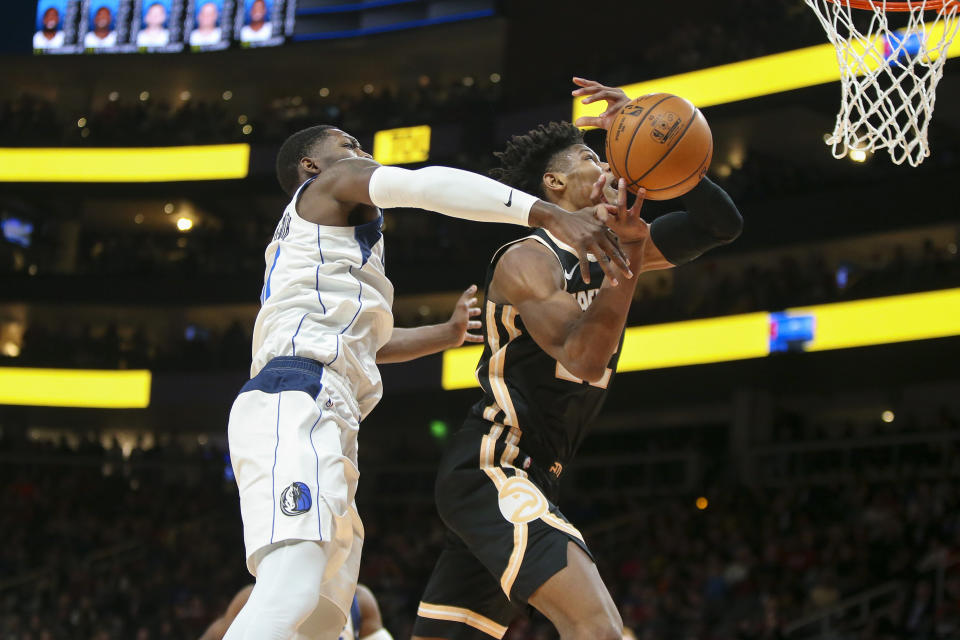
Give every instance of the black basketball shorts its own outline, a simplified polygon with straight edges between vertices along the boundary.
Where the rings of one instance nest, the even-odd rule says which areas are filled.
[[[502,638],[512,620],[524,612],[531,595],[550,578],[567,565],[567,545],[571,540],[591,555],[579,531],[567,521],[557,507],[531,478],[541,474],[519,447],[520,430],[470,418],[466,425],[453,436],[439,466],[435,494],[439,513],[448,528],[445,546],[438,559],[419,606],[413,635],[445,638],[450,640]]]

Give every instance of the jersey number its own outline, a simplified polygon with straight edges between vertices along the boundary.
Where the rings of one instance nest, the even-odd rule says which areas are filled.
[[[578,378],[571,373],[557,360],[555,374],[556,378],[580,384],[587,383],[584,379]],[[596,381],[588,383],[592,386],[602,389],[607,388],[612,375],[612,369],[608,367],[605,371],[602,378]]]

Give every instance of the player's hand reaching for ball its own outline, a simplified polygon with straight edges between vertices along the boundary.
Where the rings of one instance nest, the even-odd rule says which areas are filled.
[[[624,243],[644,242],[650,237],[649,224],[639,216],[646,194],[646,189],[639,188],[633,207],[627,208],[627,194],[626,181],[621,177],[618,182],[615,212],[607,218],[606,224],[618,237]]]
[[[597,127],[609,130],[615,118],[620,111],[630,100],[623,90],[615,87],[610,87],[603,85],[598,82],[574,76],[573,81],[579,88],[572,91],[572,96],[587,96],[581,101],[584,105],[602,100],[607,102],[606,109],[599,117],[587,116],[580,116],[573,124],[579,127]]]
[[[454,338],[454,346],[461,346],[464,342],[481,343],[485,340],[482,336],[469,331],[479,329],[483,326],[480,321],[472,319],[480,316],[481,310],[478,305],[477,286],[473,284],[461,294],[450,318],[447,322]]]

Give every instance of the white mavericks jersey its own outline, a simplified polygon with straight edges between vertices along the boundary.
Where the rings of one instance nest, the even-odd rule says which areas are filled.
[[[393,285],[385,275],[382,218],[354,227],[323,226],[308,222],[297,214],[296,204],[308,181],[299,188],[286,208],[265,253],[266,271],[261,303],[253,334],[253,358],[250,375],[254,377],[273,358],[279,356],[300,356],[319,362],[348,381],[364,418],[373,409],[383,394],[375,353],[390,339],[393,327]]]

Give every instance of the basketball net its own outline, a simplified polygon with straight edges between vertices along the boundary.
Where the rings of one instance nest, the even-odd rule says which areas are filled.
[[[886,149],[894,163],[918,166],[929,154],[928,129],[934,110],[936,87],[941,78],[948,50],[958,31],[957,15],[960,2],[953,0],[914,0],[910,2],[889,2],[885,0],[804,0],[816,13],[837,53],[842,85],[842,101],[833,132],[826,140],[836,158],[844,157],[852,150],[864,152]],[[891,27],[889,19],[894,16],[908,24],[900,28]]]

